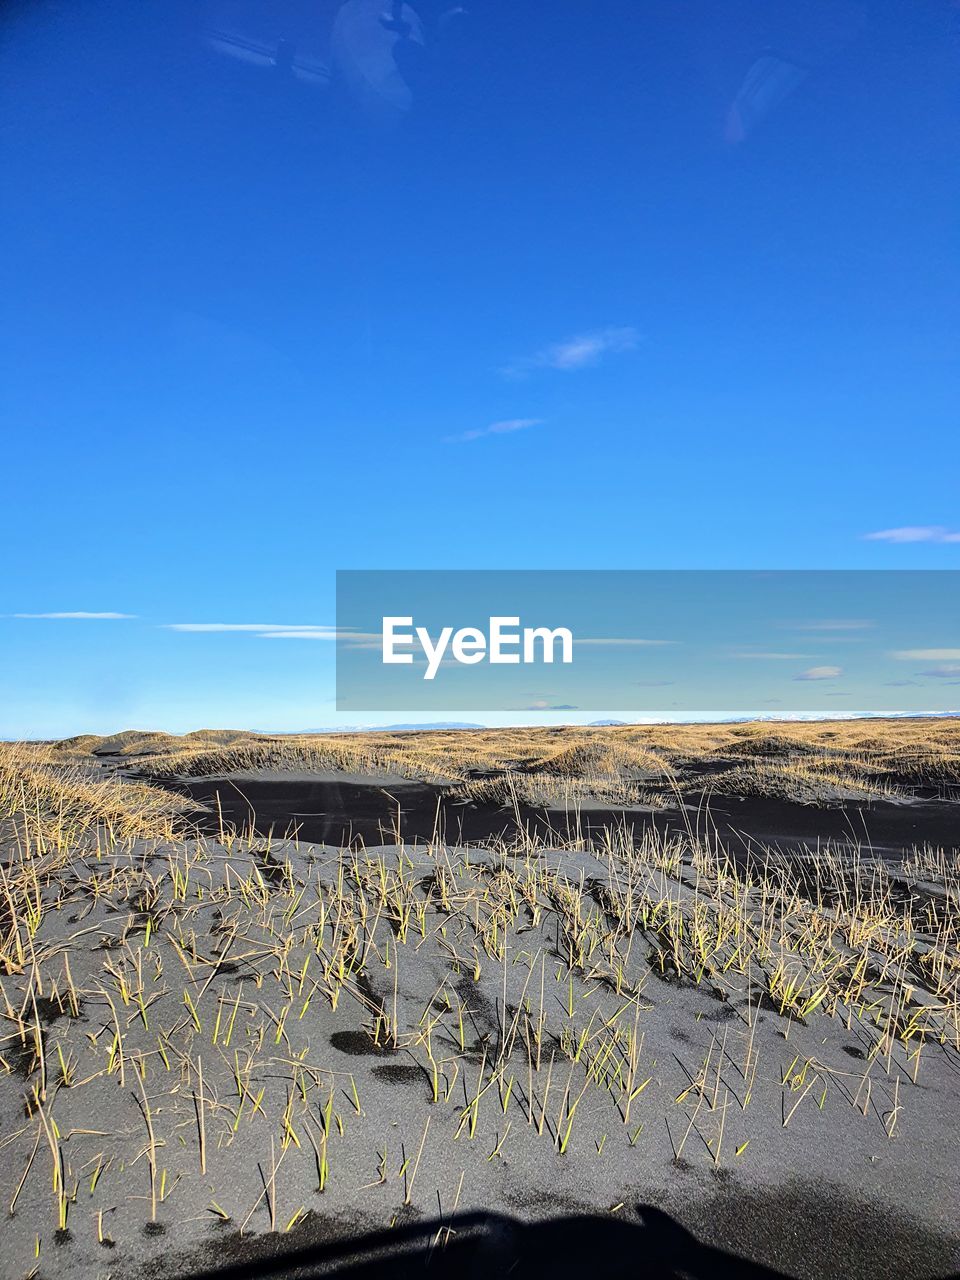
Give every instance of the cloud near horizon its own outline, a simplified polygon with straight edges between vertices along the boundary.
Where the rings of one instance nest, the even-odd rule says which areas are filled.
[[[510,434],[542,424],[543,420],[538,418],[516,418],[494,422],[484,428],[469,430],[459,434],[445,437],[443,442],[449,444],[470,442],[484,437],[491,436]]]
[[[273,629],[258,633],[258,638],[275,639],[306,640],[337,641],[338,633],[334,630],[330,630],[323,628],[291,628]]]
[[[810,632],[825,631],[829,632],[838,631],[856,631],[872,628],[876,624],[870,619],[824,619],[783,625],[796,630]]]
[[[372,633],[364,633],[328,624],[270,624],[248,623],[178,623],[164,625],[164,629],[185,633],[203,634],[222,633],[250,634],[260,638],[335,642],[338,638],[361,642],[375,641],[378,647],[381,642],[381,637]]]
[[[842,675],[842,668],[837,666],[814,666],[796,675],[793,680],[802,682],[811,681],[831,680],[835,679]]]
[[[755,652],[739,651],[729,655],[733,658],[745,660],[753,659],[766,660],[801,660],[810,658],[816,655],[802,653],[761,651]]]
[[[894,659],[912,661],[916,660],[923,661],[947,661],[960,660],[960,648],[931,648],[929,649],[913,649],[893,651],[891,655]]]
[[[942,526],[906,526],[871,532],[863,535],[865,540],[880,541],[896,544],[927,543],[960,543],[960,531],[955,531]]]
[[[672,640],[633,638],[601,637],[581,637],[573,636],[574,644],[598,646],[613,646],[618,645],[650,647],[672,645],[678,643]]]
[[[560,342],[545,346],[531,356],[519,359],[506,366],[503,372],[511,376],[518,376],[536,369],[549,369],[561,371],[573,371],[596,364],[608,353],[621,353],[635,349],[641,341],[641,334],[634,328],[630,326],[611,327],[581,334]]]
[[[129,620],[134,619],[138,616],[119,612],[60,611],[62,612],[30,613],[17,613],[11,616],[21,619],[76,620]]]
[[[227,623],[217,622],[215,623],[188,623],[164,624],[164,629],[181,632],[198,633],[242,632],[266,634],[293,632],[305,632],[329,634],[332,638],[336,638],[336,627],[328,624],[281,624]]]

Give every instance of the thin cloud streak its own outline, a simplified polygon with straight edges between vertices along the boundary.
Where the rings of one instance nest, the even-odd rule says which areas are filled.
[[[865,540],[886,542],[894,544],[937,543],[960,543],[960,531],[951,530],[943,526],[906,526],[872,532],[863,535]]]
[[[291,628],[280,630],[271,630],[258,633],[258,638],[271,639],[280,639],[326,641],[335,642],[337,638],[337,631],[308,628],[299,629]]]
[[[328,624],[272,624],[250,623],[180,623],[176,624],[164,624],[164,629],[193,634],[244,634],[267,639],[322,640],[334,642],[339,639],[358,642],[375,641],[379,647],[380,637],[371,633],[364,633]]]
[[[784,652],[748,652],[744,651],[734,653],[729,656],[735,659],[746,660],[754,659],[763,660],[788,660],[792,661],[808,659],[815,656],[811,654]]]
[[[656,639],[603,637],[596,638],[592,637],[574,637],[573,639],[574,645],[609,646],[619,645],[628,646],[638,646],[651,647],[673,645],[677,641]]]
[[[336,634],[336,628],[327,624],[285,624],[223,623],[180,623],[176,624],[164,624],[164,628],[180,632],[198,633],[243,632],[261,633],[298,632],[318,632]]]
[[[32,613],[17,613],[12,616],[21,619],[76,620],[129,620],[134,619],[138,616],[125,613],[115,612],[64,611],[62,612]]]
[[[484,428],[469,430],[456,435],[445,437],[443,442],[448,444],[465,443],[490,436],[509,434],[528,429],[541,424],[543,420],[538,418],[516,418],[494,422]]]
[[[627,352],[636,348],[641,340],[641,334],[631,326],[611,327],[580,334],[560,342],[548,345],[531,356],[518,359],[504,368],[503,372],[509,376],[521,376],[537,369],[550,369],[560,371],[573,371],[597,364],[606,354]]]
[[[308,628],[301,629],[290,628],[279,630],[273,630],[260,633],[259,638],[270,639],[312,640],[343,641],[351,647],[370,647],[381,648],[383,639],[379,634],[355,632],[343,629],[339,631]]]
[[[890,654],[894,659],[913,661],[947,661],[960,660],[960,648],[931,648],[929,649],[911,649],[894,651]]]
[[[808,632],[824,631],[829,632],[857,631],[872,628],[876,624],[870,619],[825,619],[784,625],[791,629]]]
[[[793,679],[800,682],[828,680],[835,679],[842,675],[842,668],[835,666],[816,666],[798,674]]]

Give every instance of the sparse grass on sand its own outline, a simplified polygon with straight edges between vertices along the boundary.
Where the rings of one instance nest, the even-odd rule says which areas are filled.
[[[877,800],[895,801],[906,798],[907,792],[877,777],[866,776],[853,765],[835,767],[830,758],[813,762],[810,757],[773,763],[754,762],[723,773],[717,786],[727,794],[762,797],[773,797],[797,803],[822,807],[852,802],[866,803]]]
[[[518,774],[509,774],[472,780],[461,785],[453,794],[477,803],[492,803],[508,809],[518,805],[567,810],[592,804],[608,807],[638,807],[663,808],[668,806],[670,800],[661,792],[651,790],[639,782],[619,777],[596,774],[579,777],[559,776],[551,771]]]
[[[164,780],[272,770],[305,772],[331,770],[365,775],[387,774],[444,785],[468,784],[466,796],[549,805],[593,799],[621,805],[673,805],[677,793],[704,788],[718,794],[776,798],[806,805],[829,806],[848,802],[905,801],[919,793],[947,794],[960,785],[960,721],[875,721],[662,726],[618,726],[584,729],[529,729],[263,737],[205,730],[176,740],[168,735],[122,734],[107,740],[83,739],[83,751],[110,754],[147,777]],[[571,783],[566,787],[551,784],[550,777]]]
[[[123,837],[156,835],[170,831],[170,817],[189,808],[185,799],[141,782],[107,777],[98,771],[77,763],[64,764],[51,746],[34,744],[0,744],[0,821],[15,829],[16,837],[28,854],[66,850],[91,831],[101,828],[110,836]]]
[[[432,843],[335,850],[224,829],[216,839],[190,829],[184,801],[159,787],[109,776],[53,747],[0,750],[0,813],[6,828],[0,894],[0,1192],[8,1213],[3,1239],[4,1274],[98,1275],[98,1259],[113,1254],[132,1276],[195,1260],[220,1231],[295,1233],[317,1217],[384,1226],[414,1212],[561,1203],[575,1184],[593,1209],[619,1208],[641,1192],[682,1214],[709,1185],[812,1179],[925,1217],[934,1266],[960,1230],[946,1193],[960,1143],[956,1085],[960,1066],[960,865],[957,850],[919,846],[900,864],[826,843],[788,858],[760,846],[738,861],[696,816],[675,834],[617,824],[555,842],[522,831],[481,848]],[[159,777],[277,767],[399,772],[448,779],[462,796],[535,802],[607,787],[607,798],[639,803],[653,784],[669,797],[697,761],[724,760],[730,786],[803,778],[856,792],[868,760],[888,760],[903,748],[935,769],[956,751],[957,725],[937,726],[936,739],[898,722],[892,726],[814,726],[777,726],[775,751],[769,726],[637,729],[499,734],[270,739],[164,749],[148,766]],[[769,1222],[799,1252],[795,1231]]]

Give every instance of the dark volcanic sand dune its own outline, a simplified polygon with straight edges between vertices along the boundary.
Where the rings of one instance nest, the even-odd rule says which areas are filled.
[[[513,813],[491,806],[469,806],[445,796],[443,788],[425,783],[388,779],[383,780],[268,775],[255,777],[185,779],[169,784],[208,807],[209,813],[199,822],[211,834],[216,834],[221,813],[225,822],[245,831],[252,825],[258,835],[284,835],[295,830],[302,841],[344,847],[359,841],[372,846],[396,839],[398,830],[403,840],[412,843],[426,842],[440,835],[456,844],[489,839],[509,833],[515,826]]]
[[[864,806],[849,802],[835,807],[819,807],[764,797],[737,798],[704,792],[702,803],[721,836],[734,844],[743,840],[786,849],[802,844],[814,846],[825,841],[846,842],[881,853],[902,853],[926,844],[944,848],[955,847],[960,841],[960,806],[943,801],[927,800],[902,804],[879,801]]]
[[[517,834],[517,813],[497,805],[468,803],[447,794],[442,786],[400,779],[268,774],[181,780],[170,784],[209,808],[200,822],[210,835],[218,832],[220,819],[239,829],[253,828],[258,835],[283,835],[295,829],[303,841],[341,846],[360,841],[368,845],[396,840],[398,830],[405,843],[420,843],[440,836],[453,843],[476,843]],[[960,840],[960,810],[955,803],[923,799],[906,804],[877,801],[865,806],[852,803],[825,808],[762,797],[739,798],[706,792],[688,798],[685,810],[656,811],[583,805],[578,812],[520,806],[520,826],[541,837],[553,832],[564,838],[579,832],[587,835],[623,821],[637,831],[651,824],[666,832],[711,827],[734,849],[759,843],[789,851],[799,846],[845,842],[897,857],[917,846],[954,847]]]

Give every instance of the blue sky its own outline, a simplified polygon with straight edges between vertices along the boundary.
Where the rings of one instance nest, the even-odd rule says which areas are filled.
[[[249,631],[175,631],[170,624],[259,624],[304,630],[332,623],[336,568],[960,568],[957,498],[957,8],[946,1],[812,0],[802,12],[779,0],[517,4],[477,0],[460,14],[432,1],[400,12],[401,36],[381,0],[59,5],[22,0],[3,15],[0,239],[7,249],[2,290],[2,539],[8,551],[0,592],[0,734],[20,737],[149,725],[177,730],[213,724],[295,729],[334,723],[331,645]],[[918,633],[909,649],[957,647]],[[126,614],[123,618],[15,617],[60,613]]]

